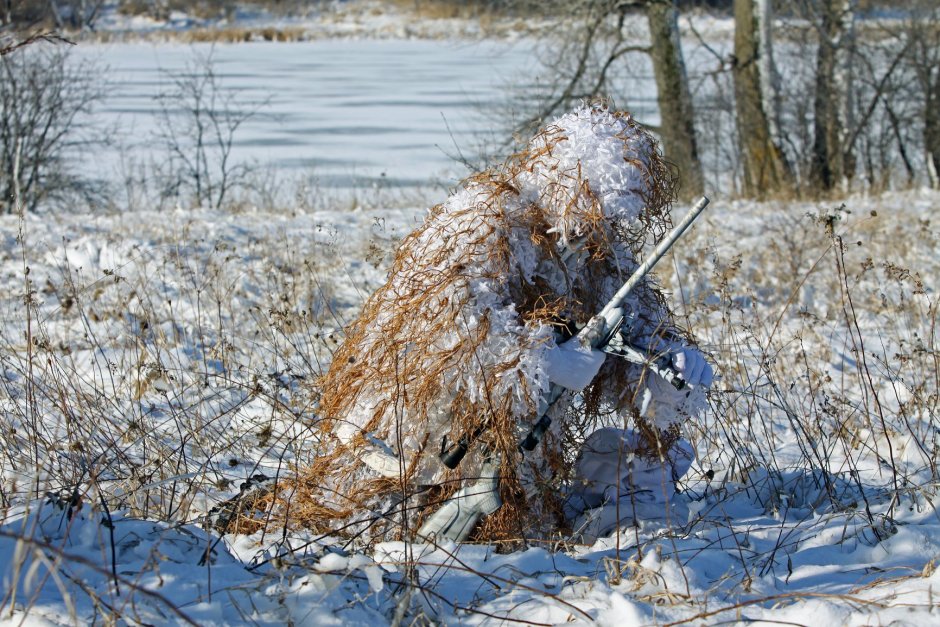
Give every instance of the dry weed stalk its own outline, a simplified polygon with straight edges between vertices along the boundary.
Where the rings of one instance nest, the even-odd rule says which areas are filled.
[[[900,506],[919,509],[936,494],[938,449],[935,303],[928,280],[933,261],[917,251],[934,245],[936,237],[912,215],[884,217],[875,212],[855,218],[846,206],[824,211],[776,213],[773,205],[764,219],[765,233],[759,246],[728,260],[714,252],[711,282],[718,292],[688,303],[689,322],[707,341],[722,374],[720,386],[712,396],[713,408],[703,424],[695,425],[703,466],[720,472],[711,490],[747,490],[768,513],[786,517],[789,511],[809,511],[844,516],[849,524],[844,541],[878,542],[895,532],[894,518]],[[689,269],[703,266],[701,259],[688,260]],[[699,232],[692,237],[716,237],[716,232]],[[912,242],[909,248],[897,246],[899,241]]]

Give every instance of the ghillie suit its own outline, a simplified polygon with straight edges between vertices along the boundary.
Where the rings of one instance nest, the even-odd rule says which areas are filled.
[[[542,536],[567,527],[562,500],[581,444],[598,427],[631,425],[641,436],[639,455],[657,459],[678,438],[678,426],[701,402],[701,394],[679,395],[652,382],[641,367],[608,358],[595,379],[582,393],[567,392],[539,448],[523,456],[517,447],[536,416],[540,397],[548,388],[548,354],[599,311],[636,267],[642,250],[667,230],[675,182],[652,137],[627,114],[587,105],[551,123],[506,164],[471,178],[401,243],[386,283],[367,301],[321,382],[318,457],[299,482],[300,515],[311,526],[368,541],[411,537],[423,518],[466,480],[477,476],[487,455],[499,453],[501,509],[483,520],[472,537],[496,541]],[[649,282],[630,296],[634,343],[659,349],[682,345],[660,292]],[[470,451],[456,470],[448,470],[439,459],[442,448],[465,437]]]

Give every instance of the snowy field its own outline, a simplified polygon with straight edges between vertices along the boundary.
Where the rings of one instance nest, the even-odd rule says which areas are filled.
[[[597,621],[611,625],[758,622],[797,624],[935,624],[935,561],[940,554],[940,521],[935,510],[938,457],[935,278],[938,271],[936,215],[940,194],[907,191],[878,198],[849,198],[844,212],[828,204],[714,202],[663,274],[676,303],[714,358],[721,376],[708,416],[688,432],[700,455],[682,497],[691,511],[688,519],[644,523],[586,547],[561,538],[506,555],[491,547],[384,544],[365,556],[329,537],[317,537],[272,523],[253,535],[219,537],[201,527],[212,504],[235,494],[251,475],[289,476],[309,458],[307,427],[314,418],[312,378],[325,367],[343,325],[380,280],[394,242],[420,218],[422,210],[295,213],[166,212],[3,218],[2,304],[3,510],[0,545],[4,582],[2,617],[10,622],[85,624],[116,616],[129,623],[381,624],[400,616],[409,622],[540,624]]]
[[[319,180],[325,194],[345,189],[424,187],[421,202],[376,193],[354,211],[290,205],[282,211],[134,210],[0,217],[0,404],[3,420],[0,436],[0,622],[15,624],[526,624],[680,625],[685,624],[938,625],[940,442],[940,358],[937,343],[940,193],[917,190],[817,203],[714,201],[658,272],[677,312],[713,359],[718,376],[707,415],[687,430],[699,456],[679,496],[689,516],[631,526],[588,546],[560,536],[505,555],[492,546],[385,543],[368,552],[267,519],[253,535],[217,535],[207,523],[211,510],[253,476],[289,478],[310,461],[317,397],[316,381],[364,299],[382,282],[396,244],[445,193],[428,188],[462,174],[444,154],[479,126],[475,104],[495,102],[503,70],[525,66],[525,44],[409,41],[401,23],[380,23],[387,40],[217,46],[214,54],[222,75],[253,102],[272,98],[241,139],[245,157]],[[115,139],[137,160],[153,136],[152,103],[164,69],[180,69],[192,58],[189,45],[137,43],[81,45],[77,53],[103,59],[117,88],[102,115],[123,128]],[[730,21],[700,24],[707,37],[727,42]],[[99,154],[93,167],[111,169],[120,151]],[[651,101],[642,87],[635,88],[638,104]],[[363,34],[340,24],[342,36]]]

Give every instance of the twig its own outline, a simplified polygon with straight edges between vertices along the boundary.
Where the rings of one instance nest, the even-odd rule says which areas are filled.
[[[70,45],[76,45],[74,42],[53,32],[50,31],[46,32],[41,32],[30,35],[25,39],[2,47],[0,47],[0,57],[4,56],[24,47],[28,46],[39,41],[43,41],[56,44],[63,43]]]

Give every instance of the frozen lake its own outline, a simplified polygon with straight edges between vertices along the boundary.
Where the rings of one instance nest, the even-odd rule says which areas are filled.
[[[451,182],[467,174],[452,158],[458,148],[471,151],[475,133],[493,125],[481,111],[503,103],[505,86],[524,72],[531,55],[531,45],[491,42],[454,44],[437,41],[330,40],[298,43],[256,43],[204,45],[126,43],[78,46],[76,54],[99,62],[109,81],[108,96],[96,111],[97,122],[114,126],[115,147],[104,149],[86,174],[115,179],[122,157],[142,161],[151,153],[157,126],[158,94],[171,88],[171,74],[185,71],[199,57],[210,55],[223,87],[236,91],[239,103],[266,103],[238,132],[234,149],[235,160],[252,160],[277,169],[279,175],[311,176],[319,186],[335,189],[363,188],[378,185],[394,187],[425,186],[435,180]]]
[[[146,162],[154,152],[159,107],[158,94],[171,90],[173,76],[192,68],[198,59],[210,56],[222,87],[233,92],[238,103],[261,108],[240,128],[235,138],[234,158],[274,169],[281,179],[309,177],[319,189],[348,190],[382,187],[425,187],[437,183],[451,185],[469,173],[453,157],[461,151],[471,160],[481,136],[491,136],[498,124],[505,124],[508,85],[526,85],[528,94],[545,97],[538,85],[550,82],[534,61],[533,42],[451,42],[423,40],[322,40],[309,42],[216,44],[142,43],[84,44],[75,48],[75,56],[97,62],[108,82],[107,97],[96,109],[95,120],[114,142],[92,161],[82,160],[87,176],[120,181],[121,162]],[[658,124],[655,89],[647,59],[640,58],[621,70],[619,94],[629,94],[616,103],[628,107],[642,121]]]

